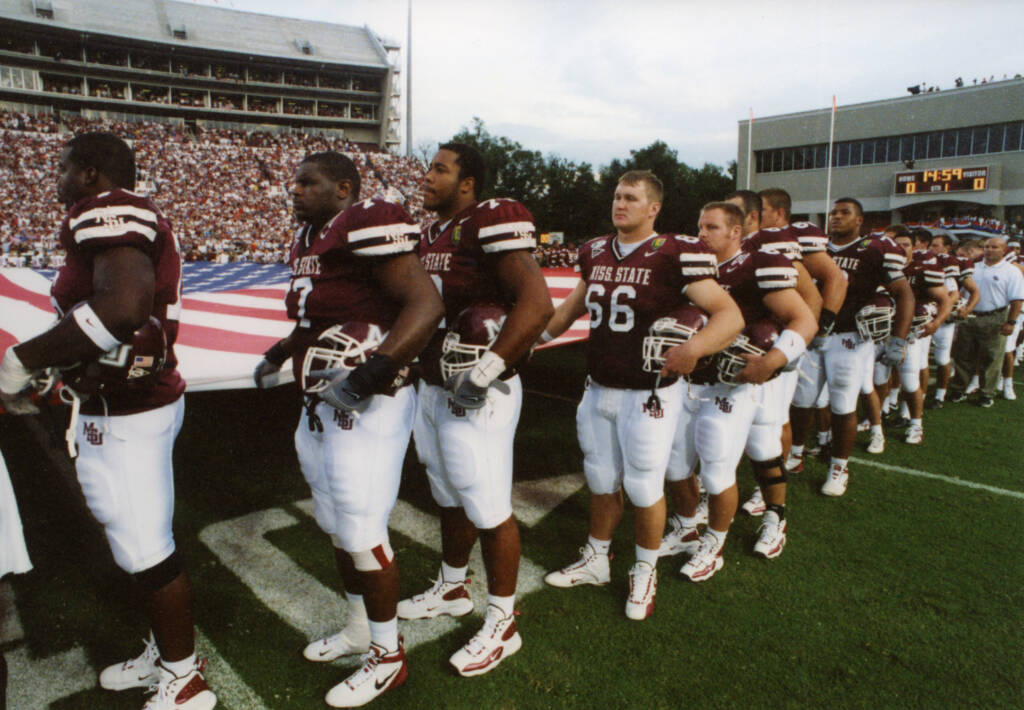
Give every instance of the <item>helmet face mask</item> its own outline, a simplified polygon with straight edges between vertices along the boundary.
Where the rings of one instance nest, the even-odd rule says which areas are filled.
[[[129,389],[135,390],[152,385],[166,363],[167,353],[167,342],[162,323],[151,315],[149,321],[133,333],[131,342],[119,344],[95,360],[77,364],[65,369],[61,376],[64,385],[82,396],[87,396]]]
[[[349,372],[367,360],[388,335],[380,326],[355,321],[333,326],[321,333],[316,344],[307,349],[302,368],[302,387],[305,392],[315,394],[324,390],[329,384],[328,380],[309,376],[313,372],[327,370],[344,370]]]
[[[887,339],[891,333],[895,312],[895,307],[889,296],[881,295],[874,298],[857,312],[855,316],[855,321],[859,336],[865,341],[871,341],[877,344]]]
[[[918,302],[915,306],[915,311],[911,326],[911,331],[915,337],[920,337],[922,330],[937,316],[938,310],[938,305],[934,302],[929,301],[927,302]]]
[[[747,359],[742,355],[751,355],[755,357],[760,357],[766,354],[772,347],[780,332],[780,327],[772,320],[765,319],[748,324],[727,348],[718,353],[715,357],[715,365],[717,370],[719,382],[730,386],[742,384],[736,380],[737,375],[747,366]]]
[[[440,364],[442,378],[446,382],[454,376],[472,369],[497,339],[507,316],[507,308],[498,304],[481,304],[464,309],[457,317],[443,340]]]
[[[707,324],[707,316],[698,308],[688,305],[676,310],[673,314],[659,318],[652,324],[642,342],[643,370],[650,373],[659,373],[664,366],[667,351],[686,342]]]

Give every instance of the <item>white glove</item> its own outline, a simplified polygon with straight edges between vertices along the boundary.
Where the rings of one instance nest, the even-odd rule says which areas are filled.
[[[16,395],[29,386],[34,373],[26,369],[16,354],[13,346],[8,348],[0,364],[0,393],[8,395]]]

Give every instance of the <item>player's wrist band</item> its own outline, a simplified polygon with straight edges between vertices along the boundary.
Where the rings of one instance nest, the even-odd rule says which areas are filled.
[[[545,343],[549,342],[555,338],[545,329],[539,336],[539,343]]]
[[[289,352],[282,344],[283,341],[278,341],[267,350],[263,356],[267,361],[276,366],[280,367],[290,356]]]
[[[806,343],[803,338],[793,330],[787,329],[782,331],[773,346],[782,352],[785,356],[788,364],[792,363],[806,351]]]
[[[122,343],[112,335],[89,304],[86,302],[72,310],[72,315],[76,323],[86,336],[103,352],[108,352]]]
[[[481,355],[480,359],[470,372],[469,377],[470,382],[475,385],[483,388],[487,387],[504,372],[506,368],[506,364],[503,358],[492,351],[488,350]]]
[[[16,394],[25,388],[29,383],[32,377],[32,372],[27,369],[16,354],[12,344],[6,351],[0,363],[0,391],[10,394]]]

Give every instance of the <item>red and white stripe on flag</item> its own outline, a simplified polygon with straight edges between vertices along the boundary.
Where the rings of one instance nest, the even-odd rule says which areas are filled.
[[[175,349],[179,362],[179,369],[190,391],[243,388],[252,387],[251,373],[265,350],[292,331],[294,323],[286,317],[284,303],[287,281],[228,291],[188,293],[183,298],[179,332]],[[49,295],[50,282],[43,275],[26,268],[2,268],[0,272],[0,357],[11,344],[30,338],[51,326],[55,318]],[[572,269],[544,269],[554,303],[561,303],[573,289],[578,279]],[[541,347],[546,348],[587,339],[588,333],[587,318],[583,317],[559,338]],[[281,373],[283,382],[291,379],[291,370],[285,367]]]

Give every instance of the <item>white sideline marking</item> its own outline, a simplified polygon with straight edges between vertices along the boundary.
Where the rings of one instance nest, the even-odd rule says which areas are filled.
[[[577,473],[514,484],[512,492],[512,503],[516,518],[525,526],[532,527],[538,523],[551,511],[584,486],[585,480],[582,473]]]
[[[212,659],[205,674],[211,688],[217,696],[218,706],[228,710],[269,710],[258,695],[243,681],[217,650],[208,637],[197,628],[196,648],[198,656]]]
[[[1014,491],[958,478],[889,464],[882,463],[857,457],[850,457],[850,461],[859,464],[919,477],[940,481],[973,489],[986,491],[995,494],[1024,500],[1024,492]]]
[[[31,659],[27,648],[22,647],[5,654],[9,667],[8,707],[12,710],[38,710],[79,692],[93,688],[97,683],[96,672],[89,663],[83,648],[77,646],[67,651],[42,659]]]

